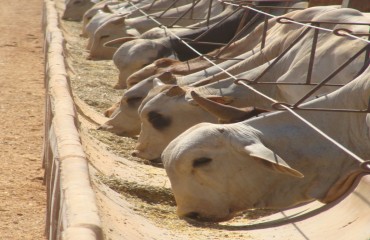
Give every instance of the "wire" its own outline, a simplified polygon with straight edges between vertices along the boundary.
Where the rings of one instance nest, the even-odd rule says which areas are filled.
[[[229,2],[227,2],[223,0],[218,0],[218,1],[227,5],[230,5],[240,7],[247,8],[253,11],[266,15],[270,17],[278,17],[276,16],[251,7],[246,5],[237,4]],[[303,23],[288,19],[283,19],[287,22],[293,23],[295,24],[304,26],[320,30],[330,32],[334,32],[334,30],[329,29],[321,27],[315,26],[308,24]],[[365,42],[370,43],[370,40],[367,40],[363,38],[353,35],[349,33],[346,33],[344,34],[355,39],[357,39]]]
[[[189,48],[202,58],[207,61],[227,75],[236,81],[238,78],[227,71],[195,49],[165,26],[161,23],[143,11],[130,1],[128,1],[132,6],[142,13],[142,14],[156,23],[167,32],[180,41]],[[287,106],[281,105],[294,116],[306,124],[329,141],[359,162],[363,163],[367,162],[345,147],[323,132],[318,128],[298,114]],[[252,91],[274,103],[278,103],[276,100],[262,93],[250,86],[240,81],[239,83],[248,88]],[[334,31],[329,29],[314,26],[307,24],[291,21],[293,23],[330,32]],[[243,6],[252,10],[271,17],[276,17],[276,16],[264,12],[247,6]],[[350,36],[364,41],[370,44],[370,42],[362,38],[348,34]],[[226,3],[226,4],[237,6],[240,6],[240,4]],[[222,0],[218,0],[219,2],[224,3]],[[285,21],[290,21],[289,19]]]

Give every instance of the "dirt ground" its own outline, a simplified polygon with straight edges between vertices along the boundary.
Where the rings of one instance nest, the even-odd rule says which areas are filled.
[[[21,0],[17,1],[10,1],[2,2],[0,6],[0,94],[0,228],[0,239],[33,239],[45,239],[44,235],[46,200],[46,190],[43,184],[42,153],[44,99],[43,74],[43,38],[41,29],[42,7],[43,0]]]

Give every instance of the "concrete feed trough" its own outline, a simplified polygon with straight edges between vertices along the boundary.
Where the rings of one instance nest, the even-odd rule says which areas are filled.
[[[247,211],[228,222],[214,223],[187,222],[178,218],[176,214],[176,206],[169,181],[162,166],[156,166],[130,155],[137,140],[133,138],[119,137],[107,132],[96,131],[96,127],[108,120],[102,114],[104,110],[119,99],[123,92],[112,88],[116,81],[118,73],[111,61],[94,61],[86,60],[87,54],[84,50],[86,40],[80,37],[82,23],[65,21],[60,18],[65,4],[63,0],[55,1],[45,0],[43,25],[45,34],[45,84],[47,88],[45,128],[44,163],[48,193],[48,210],[46,230],[48,239],[232,239],[368,239],[370,235],[370,176],[366,175],[358,179],[358,183],[348,195],[324,207],[320,213],[309,215],[290,223],[290,217],[315,210],[324,204],[314,202],[292,209],[283,211],[261,210]],[[266,222],[284,218],[286,222]]]

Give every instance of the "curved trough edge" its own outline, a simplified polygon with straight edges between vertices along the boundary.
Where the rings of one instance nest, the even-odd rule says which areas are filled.
[[[83,150],[77,128],[77,116],[68,80],[64,59],[64,48],[65,42],[61,31],[59,27],[58,17],[54,2],[49,0],[44,0],[42,25],[44,34],[45,74],[45,87],[46,91],[45,108],[44,137],[43,166],[45,169],[45,176],[44,180],[47,187],[47,216],[45,230],[45,234],[48,239],[64,239],[68,240],[72,239],[95,240],[103,239],[101,223],[96,202],[95,194],[92,188],[89,176],[88,163]]]
[[[312,218],[307,219],[291,224],[273,228],[253,229],[246,227],[231,227],[225,226],[225,229],[232,230],[236,230],[249,231],[251,238],[256,239],[269,239],[273,238],[286,239],[367,239],[370,235],[370,229],[368,225],[370,221],[370,176],[365,176],[353,192],[332,208]],[[48,97],[49,111],[45,116],[50,118],[54,114],[53,122],[46,131],[48,137],[50,136],[49,146],[50,150],[46,147],[45,155],[50,154],[54,154],[54,161],[50,167],[52,174],[58,174],[58,164],[62,163],[62,171],[68,171],[68,168],[63,165],[67,160],[77,165],[69,164],[72,169],[81,167],[85,172],[86,160],[83,152],[73,155],[69,148],[74,149],[79,147],[79,141],[74,141],[78,138],[78,134],[74,135],[72,139],[67,139],[55,137],[66,129],[57,129],[51,125],[56,125],[58,121],[66,121],[62,118],[57,118],[54,112],[58,107],[56,102]],[[57,229],[57,237],[50,237],[50,239],[60,239],[60,231],[62,231],[63,239],[97,239],[97,232],[101,232],[100,226],[88,223],[84,223],[80,221],[83,218],[75,218],[75,222],[58,216],[73,207],[65,203],[61,203],[59,209],[59,202],[55,202],[51,201],[51,207],[48,214],[59,220],[58,224],[63,221],[72,222],[76,225],[65,225],[69,227],[61,230],[64,225],[56,225],[51,228],[53,230]],[[75,176],[70,178],[71,182],[76,181],[80,184],[75,189],[61,190],[59,194],[74,194],[83,194],[79,190],[79,186],[83,187],[89,181],[81,180],[77,174]],[[73,109],[73,101],[67,96],[60,94],[67,99],[62,101],[71,101],[72,107],[63,111],[68,120],[72,122],[76,121],[75,112]],[[57,72],[55,79],[59,84],[64,85],[66,78],[65,72]],[[57,71],[60,65],[64,64],[63,59],[61,63],[54,66],[47,66],[46,72]],[[49,52],[59,52],[63,57],[63,43],[60,48],[56,46]],[[58,156],[60,149],[55,145],[61,145],[60,141],[64,143],[63,157]],[[54,190],[53,187],[48,188],[48,196],[53,194],[57,195],[58,191]],[[74,205],[77,214],[80,214],[85,205],[82,206]],[[58,179],[52,182],[48,181],[50,185],[59,185]],[[284,217],[288,214],[284,212],[277,217]],[[61,186],[67,186],[67,183],[61,183]],[[60,198],[61,199],[67,199],[66,195]],[[148,229],[140,229],[144,233]],[[50,34],[45,37],[53,38]],[[61,60],[57,55],[55,59]],[[68,84],[64,87],[68,90]],[[287,213],[296,210],[288,210]],[[370,119],[368,114],[367,122]],[[64,181],[62,177],[59,181]],[[153,236],[147,236],[149,239]],[[95,197],[99,198],[99,194]]]

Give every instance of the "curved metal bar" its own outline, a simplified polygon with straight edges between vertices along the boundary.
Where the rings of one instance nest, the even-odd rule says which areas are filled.
[[[273,103],[272,106],[273,109],[282,111],[287,109],[283,107],[287,107],[293,110],[298,111],[311,111],[330,112],[337,112],[356,113],[364,114],[366,113],[370,113],[370,111],[369,110],[365,110],[347,109],[340,109],[322,108],[305,108],[295,107],[287,103],[280,102],[276,103]]]
[[[334,34],[338,36],[348,36],[348,34],[356,36],[370,36],[370,33],[355,33],[348,29],[342,28],[338,28],[333,31]],[[343,32],[345,33],[342,33]]]
[[[239,79],[234,80],[234,83],[240,85],[241,85],[242,80],[243,81],[249,83],[247,84],[252,84],[256,83],[252,80],[239,78]]]
[[[370,173],[370,160],[366,160],[368,161],[365,161],[360,164],[360,168],[365,172],[366,172]]]
[[[303,21],[295,20],[291,18],[285,17],[278,17],[277,20],[278,23],[285,24],[303,23],[306,24],[306,23],[315,24],[332,24],[337,25],[335,24],[348,25],[369,25],[370,27],[370,23],[352,22],[336,22],[318,21]]]

